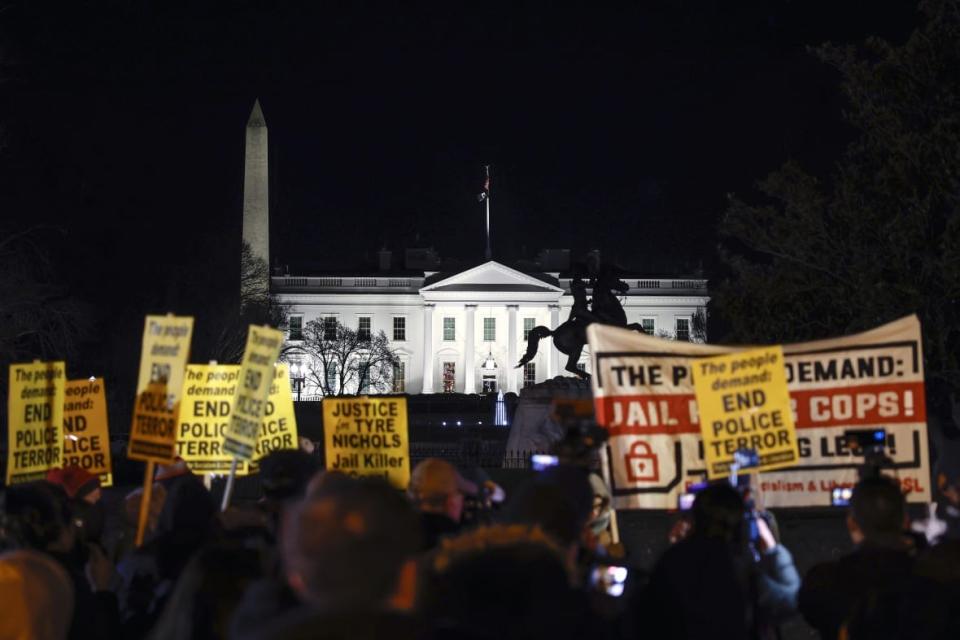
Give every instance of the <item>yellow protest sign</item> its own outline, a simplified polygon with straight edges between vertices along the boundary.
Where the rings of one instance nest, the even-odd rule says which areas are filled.
[[[258,443],[258,436],[261,430],[261,423],[265,413],[270,388],[273,382],[274,368],[284,337],[282,332],[268,327],[250,326],[245,350],[222,449],[238,459],[247,460],[252,459]]]
[[[699,359],[694,362],[694,388],[698,410],[708,478],[713,479],[729,474],[734,453],[739,450],[755,450],[758,456],[759,466],[742,471],[762,471],[792,466],[798,462],[799,454],[786,377],[782,347],[776,346]]]
[[[177,452],[195,472],[228,472],[234,456],[222,450],[236,384],[240,373],[240,365],[187,365],[177,436]],[[257,467],[256,461],[274,449],[294,449],[298,447],[297,429],[289,380],[288,366],[276,365],[252,462],[238,464],[237,475],[243,475],[246,471],[255,472]]]
[[[360,476],[382,476],[398,488],[405,489],[409,483],[410,471],[407,408],[405,397],[329,397],[323,398],[323,412],[326,468]]]
[[[165,463],[173,462],[175,456],[176,426],[184,375],[184,368],[188,358],[193,325],[193,317],[167,316],[146,316],[142,347],[136,399],[129,441],[128,458]]]
[[[224,451],[222,446],[240,371],[239,365],[188,365],[186,369],[177,430],[177,455],[184,459],[192,470],[199,472],[216,472],[229,471],[234,456]],[[242,464],[237,470],[242,471]]]
[[[104,380],[91,377],[87,379],[71,380],[66,382],[63,423],[64,427],[63,454],[63,466],[75,466],[80,467],[95,475],[99,475],[102,488],[112,486],[112,472]]]
[[[289,368],[287,364],[279,364],[275,368],[268,399],[261,424],[261,428],[255,449],[254,462],[273,451],[281,449],[295,449],[299,447],[296,419],[294,410],[289,373]],[[257,469],[255,462],[251,464],[251,472]]]
[[[65,364],[61,361],[44,363],[12,364],[9,369],[8,406],[8,457],[6,473],[6,485],[33,481],[44,478],[48,469],[62,466],[62,445],[63,407],[65,391]]]

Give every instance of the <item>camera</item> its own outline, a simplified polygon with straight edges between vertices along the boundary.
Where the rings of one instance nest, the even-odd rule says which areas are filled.
[[[589,578],[589,583],[592,588],[609,596],[617,598],[624,594],[626,582],[629,572],[626,566],[598,564],[591,567]]]
[[[555,455],[541,454],[532,454],[530,460],[531,468],[535,471],[543,471],[551,467],[558,466],[559,464],[559,457]]]
[[[831,491],[831,506],[840,507],[845,507],[849,506],[853,491],[851,487],[834,487]]]
[[[678,498],[678,509],[682,512],[687,512],[691,510],[696,497],[696,494],[707,486],[707,482],[700,482],[688,486],[686,492],[679,495]]]
[[[860,479],[880,477],[882,468],[893,466],[893,462],[886,454],[887,433],[884,428],[876,429],[850,430],[844,431],[844,442],[854,456],[864,456],[864,463],[858,471]]]

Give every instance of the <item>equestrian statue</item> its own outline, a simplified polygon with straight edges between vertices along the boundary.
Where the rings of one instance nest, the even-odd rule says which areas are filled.
[[[529,333],[527,350],[516,368],[521,368],[537,355],[539,340],[552,335],[554,345],[560,352],[566,354],[568,358],[565,369],[583,379],[589,379],[589,374],[576,368],[586,341],[586,326],[595,322],[617,326],[643,332],[642,326],[637,323],[628,324],[625,312],[616,294],[624,295],[629,290],[629,285],[618,278],[609,270],[601,269],[595,256],[589,256],[587,265],[590,281],[586,281],[578,274],[571,280],[570,287],[573,298],[573,305],[566,321],[553,330],[543,326],[536,326]],[[589,300],[586,295],[588,287],[592,289],[593,299]]]

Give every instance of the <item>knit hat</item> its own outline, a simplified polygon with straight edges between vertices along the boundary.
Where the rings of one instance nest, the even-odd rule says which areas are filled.
[[[51,483],[61,486],[70,498],[81,499],[100,487],[100,480],[98,476],[91,474],[83,468],[71,465],[63,468],[54,468],[47,471],[46,480]]]

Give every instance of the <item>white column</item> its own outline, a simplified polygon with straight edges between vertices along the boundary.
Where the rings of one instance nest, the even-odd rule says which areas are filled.
[[[549,350],[548,369],[548,378],[551,379],[559,374],[559,365],[560,353],[556,348],[551,338],[551,345]],[[557,304],[549,305],[550,313],[550,323],[549,328],[554,331],[559,325],[560,306]]]
[[[434,304],[424,304],[423,324],[424,328],[422,350],[423,348],[422,373],[423,378],[422,385],[422,393],[428,394],[434,392],[433,387],[434,378],[433,371],[434,354],[433,333],[433,318]]]
[[[517,315],[518,305],[507,305],[508,319],[508,353],[506,366],[507,380],[507,388],[508,392],[518,392],[517,376],[518,372],[516,365],[518,361],[517,348]]]
[[[465,352],[464,393],[468,394],[472,394],[476,393],[475,375],[476,368],[475,361],[475,314],[477,305],[473,304],[465,304],[465,311],[466,318],[465,327]]]

